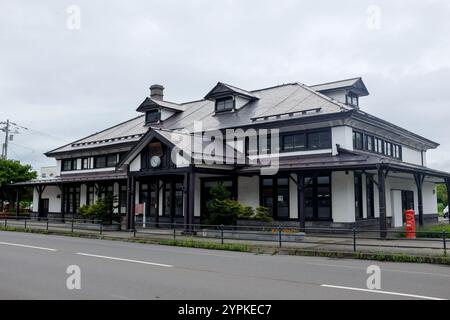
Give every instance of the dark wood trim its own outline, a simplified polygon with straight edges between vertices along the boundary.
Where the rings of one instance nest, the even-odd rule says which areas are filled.
[[[380,238],[384,239],[387,235],[386,230],[387,232],[387,228],[386,205],[386,192],[385,187],[386,189],[385,183],[386,175],[387,177],[386,169],[380,166],[378,170],[378,178],[379,200],[379,212],[380,234]]]
[[[424,225],[424,218],[423,199],[423,185],[425,177],[425,175],[419,174],[415,174],[414,177],[418,193],[418,199],[419,219],[419,225],[422,226]]]

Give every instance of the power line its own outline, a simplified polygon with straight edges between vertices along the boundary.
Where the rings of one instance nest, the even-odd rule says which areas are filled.
[[[14,137],[16,134],[20,134],[20,130],[28,130],[27,128],[19,125],[13,122],[12,123],[9,119],[4,122],[0,122],[0,131],[6,132],[5,133],[5,141],[3,145],[2,152],[2,159],[7,159],[8,155],[8,145],[10,141],[13,141]]]

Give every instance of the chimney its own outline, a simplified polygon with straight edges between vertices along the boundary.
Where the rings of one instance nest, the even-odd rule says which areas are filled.
[[[155,84],[150,87],[151,94],[150,95],[151,98],[156,100],[160,100],[162,101],[164,97],[164,87],[161,85]]]

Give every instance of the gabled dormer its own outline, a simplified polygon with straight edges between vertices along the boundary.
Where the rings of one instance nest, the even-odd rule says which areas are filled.
[[[216,114],[227,112],[233,112],[240,109],[249,103],[255,100],[259,99],[256,95],[251,92],[242,89],[223,83],[219,82],[205,97],[206,100],[210,100],[215,102],[215,110]]]
[[[359,108],[359,98],[370,95],[364,83],[361,78],[354,78],[352,79],[342,80],[333,82],[316,85],[309,87],[314,90],[349,106],[355,108]]]
[[[139,112],[145,113],[146,125],[150,126],[161,123],[175,114],[184,111],[183,106],[172,102],[164,101],[164,87],[160,85],[152,85],[150,88],[151,93],[137,109],[138,113]]]

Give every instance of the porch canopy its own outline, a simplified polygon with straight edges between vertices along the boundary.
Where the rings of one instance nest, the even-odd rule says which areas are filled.
[[[16,189],[16,212],[19,212],[20,190],[21,188],[30,187],[36,188],[38,195],[38,216],[40,216],[42,211],[42,196],[47,186],[56,186],[60,189],[62,202],[64,201],[64,186],[72,184],[93,183],[98,183],[112,181],[127,180],[127,172],[113,172],[102,172],[86,174],[68,174],[52,179],[39,179],[11,184],[10,186]],[[64,210],[62,205],[61,214],[64,219]]]
[[[418,191],[419,224],[424,225],[424,217],[422,189],[425,178],[431,178],[434,182],[447,184],[447,192],[450,200],[450,173],[445,172],[432,169],[422,166],[411,164],[361,151],[354,151],[338,148],[338,155],[316,155],[296,157],[280,158],[279,165],[279,172],[288,172],[301,174],[306,172],[335,171],[358,171],[379,176],[377,181],[373,180],[379,191],[380,229],[382,238],[386,236],[387,225],[386,208],[386,188],[385,181],[389,173],[401,173],[413,175]],[[304,202],[304,187],[300,181],[295,181],[299,190],[299,216],[301,228],[305,227]],[[259,173],[264,166],[247,166],[238,170],[239,174],[254,174]]]

